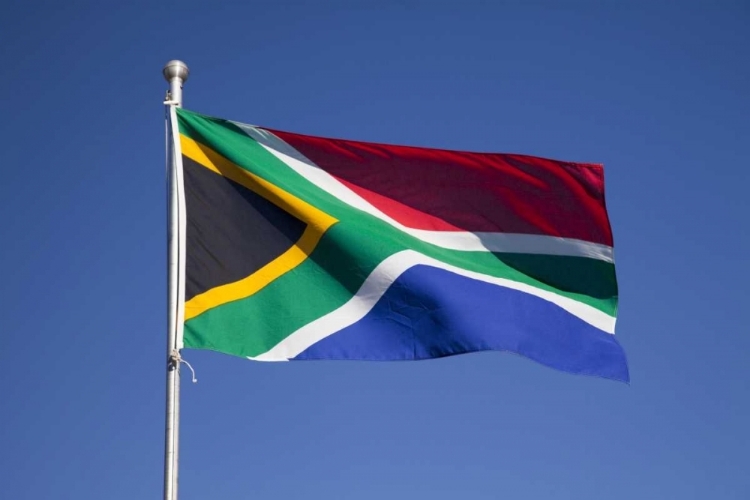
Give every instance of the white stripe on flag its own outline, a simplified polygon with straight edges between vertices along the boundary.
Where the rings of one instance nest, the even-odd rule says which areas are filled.
[[[380,263],[367,278],[354,296],[339,308],[301,327],[265,353],[249,359],[261,361],[283,361],[294,358],[312,345],[364,318],[373,308],[397,278],[407,270],[417,265],[425,265],[445,270],[459,275],[526,293],[547,300],[598,329],[613,335],[616,319],[600,310],[572,299],[522,283],[502,278],[494,277],[456,267],[412,250],[405,250],[392,255]]]

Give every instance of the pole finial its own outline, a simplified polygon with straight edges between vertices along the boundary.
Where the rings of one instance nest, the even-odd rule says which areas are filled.
[[[188,79],[190,72],[188,66],[183,62],[179,60],[170,60],[164,67],[162,72],[164,77],[170,84],[170,94],[166,103],[175,105],[178,107],[182,107],[182,85]]]
[[[164,66],[163,71],[164,78],[168,81],[170,81],[174,78],[178,78],[184,82],[188,80],[189,74],[189,69],[187,65],[183,61],[177,60],[171,60]]]

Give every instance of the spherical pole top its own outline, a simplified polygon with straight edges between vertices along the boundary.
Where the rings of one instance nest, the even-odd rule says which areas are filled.
[[[171,60],[164,66],[163,71],[164,78],[169,82],[171,82],[173,78],[177,78],[184,82],[188,79],[189,75],[189,69],[187,65],[183,62],[179,60]]]
[[[171,60],[163,67],[163,75],[170,85],[170,101],[178,107],[182,107],[182,84],[189,78],[189,68],[185,63],[179,60]]]

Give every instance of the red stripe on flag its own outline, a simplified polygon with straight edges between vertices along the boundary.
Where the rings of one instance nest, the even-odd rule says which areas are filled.
[[[463,230],[475,232],[502,232],[547,235],[578,239],[612,246],[612,237],[604,201],[603,169],[600,165],[571,163],[520,155],[474,153],[378,144],[344,140],[321,138],[272,130],[275,134],[387,215],[407,227],[431,230]]]

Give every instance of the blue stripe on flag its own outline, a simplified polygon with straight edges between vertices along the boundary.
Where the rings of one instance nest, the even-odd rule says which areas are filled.
[[[521,292],[464,277],[441,269],[420,265],[409,269],[398,278],[370,312],[360,321],[314,344],[294,359],[406,360],[433,358],[484,350],[503,350],[518,353],[548,366],[573,373],[594,375],[629,382],[628,368],[624,352],[614,336],[592,326],[546,300]]]

